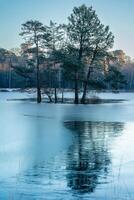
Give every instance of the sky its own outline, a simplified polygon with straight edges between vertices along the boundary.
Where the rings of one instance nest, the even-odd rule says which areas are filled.
[[[97,13],[101,21],[105,25],[109,25],[111,30],[115,36],[115,40],[114,49],[122,49],[128,55],[134,58],[134,0],[0,0],[0,47],[8,49],[19,47],[22,42],[22,40],[19,34],[21,31],[21,24],[26,22],[26,21],[31,19],[40,21],[44,24],[49,24],[49,21],[52,20],[58,23],[63,23],[67,22],[67,18],[70,14],[74,6],[79,6],[85,4],[88,6],[93,6],[93,8]]]

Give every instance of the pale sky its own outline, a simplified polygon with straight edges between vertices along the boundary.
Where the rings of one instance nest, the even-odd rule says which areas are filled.
[[[45,24],[48,24],[50,20],[52,20],[58,23],[63,23],[67,21],[67,18],[71,13],[74,6],[78,6],[84,3],[88,6],[92,5],[104,25],[110,25],[110,28],[113,33],[115,37],[115,42],[114,49],[121,49],[125,51],[128,55],[134,58],[134,0],[0,0],[0,47],[10,49],[10,48],[19,47],[22,41],[19,35],[21,27],[21,24],[31,19],[40,21]]]

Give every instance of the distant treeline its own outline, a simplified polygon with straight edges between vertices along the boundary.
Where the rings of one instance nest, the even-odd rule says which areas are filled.
[[[36,87],[36,77],[35,79],[36,73],[32,76],[28,77],[27,74],[22,76],[21,72],[17,71],[14,67],[23,68],[23,65],[25,65],[25,59],[21,56],[15,55],[14,50],[19,51],[21,50],[17,48],[10,51],[4,49],[0,49],[0,88],[31,88]],[[50,70],[51,66],[52,65],[47,64],[49,65],[47,66],[42,67],[41,74],[41,83],[42,87],[47,88],[54,88],[55,86],[59,88],[68,88],[73,89],[74,85],[73,81],[69,80],[65,74],[64,74],[62,69],[60,65],[59,64],[57,68],[56,75],[54,70]],[[123,87],[123,89],[129,90],[133,90],[134,88],[134,62],[128,58],[121,49],[116,52],[116,58],[121,59],[120,62],[110,64],[116,66],[124,76],[126,81],[126,83]],[[89,87],[91,89],[99,89],[95,87],[97,86],[91,84]],[[112,89],[109,85],[108,89]],[[5,52],[6,52],[6,56],[4,57]],[[100,90],[104,88],[100,87]],[[82,88],[82,83],[81,86]]]

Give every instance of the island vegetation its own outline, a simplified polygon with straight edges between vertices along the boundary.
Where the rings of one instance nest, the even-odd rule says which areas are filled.
[[[58,24],[52,20],[48,26],[37,20],[30,20],[22,24],[20,36],[24,39],[20,48],[15,48],[10,50],[0,49],[0,88],[20,88],[24,89],[33,88],[37,88],[37,102],[42,103],[42,96],[46,95],[49,100],[56,103],[59,101],[58,92],[60,91],[62,94],[60,101],[64,102],[64,90],[70,89],[74,91],[74,104],[86,104],[88,99],[87,93],[92,90],[111,90],[117,93],[119,89],[132,90],[134,86],[133,76],[134,72],[134,64],[130,57],[125,54],[122,50],[113,50],[114,40],[114,36],[109,27],[102,24],[95,11],[92,7],[88,7],[84,4],[79,7],[75,7],[70,15],[66,24]]]

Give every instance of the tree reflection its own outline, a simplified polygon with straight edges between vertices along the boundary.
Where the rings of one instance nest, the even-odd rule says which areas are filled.
[[[81,192],[93,192],[99,182],[99,177],[106,177],[108,170],[110,162],[111,162],[109,150],[110,150],[110,142],[114,137],[119,136],[122,132],[124,125],[125,124],[116,122],[115,123],[109,122],[81,122],[76,121],[72,122],[65,122],[65,126],[72,131],[72,132],[74,136],[74,141],[73,145],[69,148],[68,154],[67,165],[67,182],[69,187],[75,190],[77,190]]]

